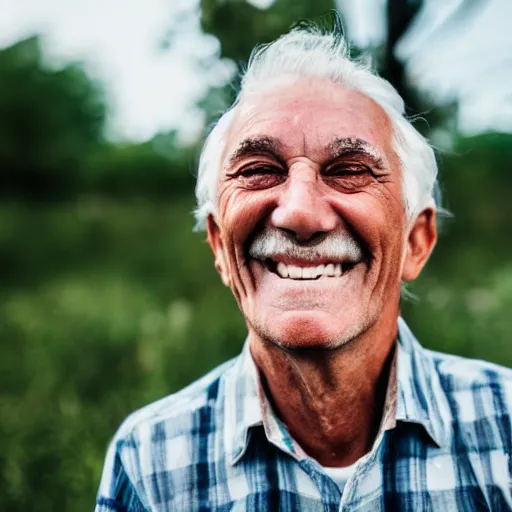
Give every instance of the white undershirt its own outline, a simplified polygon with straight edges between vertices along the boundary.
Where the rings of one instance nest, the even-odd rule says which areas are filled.
[[[324,471],[338,486],[342,494],[346,483],[355,470],[355,467],[358,461],[355,462],[355,463],[349,466],[343,467],[326,467],[322,466]]]

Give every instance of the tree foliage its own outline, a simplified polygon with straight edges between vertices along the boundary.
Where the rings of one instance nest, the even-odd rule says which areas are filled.
[[[78,65],[70,65],[58,70],[50,69],[44,66],[38,37],[32,37],[0,52],[0,190],[3,195],[20,194],[35,198],[43,198],[61,191],[77,188],[84,168],[84,157],[103,141],[103,127],[106,111],[101,88],[90,79]]]
[[[317,0],[313,2],[308,2],[288,0],[276,0],[270,9],[260,10],[243,0],[229,0],[222,2],[215,0],[201,0],[202,10],[201,20],[204,31],[217,37],[221,43],[221,56],[233,60],[240,65],[246,63],[254,45],[268,43],[289,30],[291,26],[301,20],[308,19],[317,19],[336,7],[333,0]]]
[[[58,69],[49,68],[43,56],[39,37],[32,37],[0,51],[0,194],[4,197],[40,200],[68,199],[85,194],[100,194],[130,196],[172,196],[192,187],[193,181],[194,148],[181,147],[175,132],[157,135],[154,140],[142,144],[109,142],[105,137],[105,123],[107,110],[102,86],[90,78],[78,63]]]

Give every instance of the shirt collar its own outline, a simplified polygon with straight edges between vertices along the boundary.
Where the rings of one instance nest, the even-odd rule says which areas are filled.
[[[446,411],[448,406],[433,362],[415,338],[403,319],[399,317],[397,350],[391,369],[382,422],[380,430],[388,430],[394,428],[397,421],[421,424],[435,444],[442,446],[447,436]],[[236,464],[243,456],[248,446],[250,429],[256,426],[263,426],[266,436],[269,441],[298,459],[306,456],[298,444],[293,441],[286,428],[273,412],[272,407],[264,392],[258,371],[251,354],[248,339],[237,362],[228,370],[226,377],[226,394],[224,432],[224,442],[232,464]]]
[[[260,383],[259,374],[249,349],[249,341],[246,340],[242,352],[236,362],[228,371],[226,377],[226,394],[224,428],[224,441],[228,455],[232,464],[236,464],[245,453],[249,440],[249,431],[253,426],[262,425],[262,398],[260,394]]]
[[[447,440],[449,426],[447,422],[449,407],[433,360],[425,349],[423,349],[403,319],[399,317],[398,322],[399,343],[398,347],[397,390],[397,397],[396,420],[404,422],[421,424],[435,444],[442,446]]]

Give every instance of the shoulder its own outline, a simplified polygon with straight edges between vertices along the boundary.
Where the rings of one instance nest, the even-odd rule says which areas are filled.
[[[144,462],[142,455],[160,451],[164,447],[173,445],[182,452],[187,449],[193,436],[198,437],[206,433],[204,426],[198,424],[208,415],[209,427],[212,432],[216,427],[216,418],[212,417],[212,411],[222,410],[223,406],[226,374],[232,367],[236,358],[221,365],[180,391],[161,399],[130,414],[120,426],[111,444],[115,446],[116,451],[127,471],[135,469],[143,470]],[[222,418],[222,415],[216,413],[216,417]]]
[[[98,495],[97,510],[112,510],[121,505],[130,510],[140,510],[135,505],[139,503],[147,504],[149,495],[146,488],[148,480],[152,481],[157,475],[166,475],[170,478],[171,473],[174,469],[187,467],[193,457],[194,451],[204,435],[208,435],[215,427],[216,423],[223,414],[211,411],[222,410],[225,377],[234,364],[235,360],[231,360],[213,370],[205,376],[178,392],[155,402],[129,415],[121,425],[110,444],[105,462]],[[169,484],[166,479],[165,489]]]
[[[131,436],[135,432],[149,428],[154,425],[168,420],[172,421],[193,414],[205,407],[211,407],[220,399],[219,392],[219,387],[223,378],[228,370],[232,367],[236,359],[233,359],[219,366],[181,390],[152,403],[132,413],[124,420],[116,434],[115,438],[120,439]]]
[[[467,358],[459,356],[446,354],[428,350],[424,350],[433,363],[442,382],[444,388],[450,391],[459,391],[484,387],[496,388],[501,387],[507,388],[512,386],[512,369],[493,363],[481,360]]]
[[[484,420],[493,422],[501,422],[502,427],[510,432],[510,416],[512,416],[512,369],[488,362],[425,350],[426,355],[431,359],[450,408],[456,419],[466,423]]]

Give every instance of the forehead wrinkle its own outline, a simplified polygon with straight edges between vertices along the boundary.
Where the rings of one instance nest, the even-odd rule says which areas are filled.
[[[331,158],[336,159],[348,154],[361,154],[371,159],[378,170],[384,170],[386,167],[385,163],[386,159],[379,149],[362,139],[354,137],[348,137],[344,138],[335,138],[329,145],[329,149],[331,153]]]

